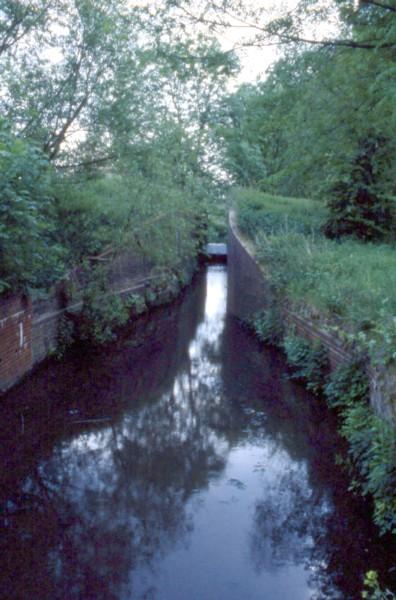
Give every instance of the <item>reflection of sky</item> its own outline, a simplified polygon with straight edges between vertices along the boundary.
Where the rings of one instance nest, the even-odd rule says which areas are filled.
[[[218,351],[221,335],[224,328],[224,323],[226,311],[227,277],[225,270],[214,267],[208,271],[207,278],[207,291],[205,303],[205,309],[204,320],[199,326],[195,339],[191,343],[189,349],[189,354],[192,361],[200,361],[205,360],[206,371],[211,371],[211,367],[210,362],[205,355],[204,347],[209,346],[212,352]]]
[[[205,320],[209,321],[213,324],[224,320],[226,309],[227,285],[227,276],[225,270],[221,268],[216,269],[214,266],[212,269],[208,271],[207,278],[207,288],[205,304]]]
[[[154,402],[146,402],[128,410],[117,423],[105,423],[97,430],[83,433],[57,446],[51,460],[42,465],[40,475],[48,481],[57,478],[63,499],[72,507],[88,537],[77,551],[84,555],[84,544],[100,547],[106,556],[90,567],[115,569],[119,560],[117,543],[121,535],[124,555],[131,557],[116,596],[122,600],[231,600],[307,600],[314,597],[316,589],[311,576],[318,565],[310,559],[314,546],[311,521],[317,525],[330,509],[325,496],[315,498],[305,461],[292,459],[278,436],[270,437],[262,430],[249,433],[249,423],[244,422],[239,433],[228,438],[225,426],[232,409],[223,393],[220,345],[225,323],[226,305],[226,272],[225,268],[211,267],[208,271],[204,317],[187,349],[191,363],[176,374],[173,385]],[[74,543],[76,556],[80,533],[76,532]],[[254,409],[250,409],[252,421],[256,415]]]

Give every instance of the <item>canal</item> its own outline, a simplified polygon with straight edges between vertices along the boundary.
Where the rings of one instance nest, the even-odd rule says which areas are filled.
[[[227,313],[227,267],[211,265],[200,275],[179,301],[135,325],[126,338],[107,351],[81,352],[58,364],[50,363],[5,397],[0,424],[1,446],[1,554],[0,597],[12,600],[86,600],[283,600],[360,599],[363,574],[369,569],[387,570],[389,552],[370,526],[369,506],[347,492],[348,481],[340,468],[335,466],[335,456],[342,450],[332,418],[319,401],[286,376],[285,360],[276,350],[264,348]]]

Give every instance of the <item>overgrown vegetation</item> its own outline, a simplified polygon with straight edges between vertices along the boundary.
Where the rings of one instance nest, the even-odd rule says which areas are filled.
[[[320,397],[325,397],[329,407],[337,410],[340,418],[340,433],[348,442],[349,460],[343,463],[348,467],[351,480],[350,489],[372,497],[374,504],[373,518],[381,533],[396,533],[396,498],[395,494],[396,476],[396,441],[393,427],[374,414],[369,404],[369,387],[365,364],[357,360],[347,365],[343,365],[330,374],[327,352],[323,346],[310,343],[306,340],[294,334],[286,335],[280,339],[277,323],[260,314],[251,322],[259,338],[270,343],[275,343],[284,350],[291,369],[291,377],[304,381],[307,388]],[[263,321],[265,334],[263,335]]]
[[[351,475],[352,479],[351,489],[358,489],[365,495],[370,495],[374,501],[374,520],[382,533],[389,531],[396,534],[396,497],[395,493],[396,475],[396,442],[394,428],[383,420],[374,414],[369,404],[369,385],[365,367],[362,363],[355,361],[348,365],[341,366],[331,375],[325,388],[325,395],[330,407],[336,407],[341,417],[341,434],[348,440],[352,469]]]
[[[326,239],[319,231],[325,212],[314,200],[278,198],[253,190],[239,190],[233,194],[238,207],[238,221],[243,232],[255,241],[256,255],[264,266],[268,265],[266,275],[275,290],[289,298],[295,308],[320,314],[332,329],[338,329],[345,340],[369,352],[374,362],[382,364],[394,360],[396,351],[396,273],[394,267],[395,251],[393,246],[385,244],[365,244],[352,240],[346,240],[341,243]]]
[[[78,321],[78,328],[77,335],[79,340],[100,345],[112,341],[115,337],[115,333],[117,329],[126,324],[129,318],[129,311],[126,304],[119,295],[108,290],[106,274],[104,270],[99,269],[85,288],[83,294],[83,306]]]
[[[293,334],[284,336],[282,344],[284,350],[289,364],[293,369],[292,377],[304,380],[308,389],[317,395],[321,393],[323,389],[329,369],[328,356],[325,348],[319,344],[311,344],[299,336]]]
[[[121,295],[109,289],[108,266],[87,264],[81,269],[79,274],[84,284],[79,292],[79,296],[73,299],[77,302],[77,308],[67,309],[60,322],[58,329],[57,347],[55,353],[56,357],[60,359],[64,357],[65,353],[76,344],[87,344],[91,346],[100,346],[108,344],[116,340],[122,332],[123,326],[133,317],[138,317],[153,307],[167,303],[174,299],[183,287],[189,283],[195,269],[194,264],[190,263],[187,269],[184,263],[180,269],[158,266],[151,269],[150,277],[142,284],[140,291]]]
[[[274,305],[273,305],[268,308],[258,312],[251,320],[250,325],[254,328],[257,335],[260,340],[266,343],[274,345],[280,345],[283,339],[284,333],[284,324],[280,308]]]
[[[147,259],[152,266],[177,272],[182,264],[194,257],[209,233],[224,235],[225,212],[222,180],[214,167],[217,147],[209,124],[216,113],[225,84],[238,67],[235,55],[223,52],[213,36],[174,31],[152,11],[134,6],[124,0],[69,0],[65,2],[39,0],[32,2],[9,2],[0,12],[0,72],[2,83],[0,106],[0,292],[45,290],[87,259],[105,253],[107,257],[115,256],[126,248]]]
[[[64,267],[64,249],[56,239],[55,210],[53,200],[50,193],[50,180],[51,174],[47,158],[37,147],[16,137],[4,121],[0,119],[0,293],[12,289],[35,287],[45,287],[62,274]]]

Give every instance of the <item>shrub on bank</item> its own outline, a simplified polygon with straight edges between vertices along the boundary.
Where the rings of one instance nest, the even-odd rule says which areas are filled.
[[[289,364],[293,369],[292,377],[304,380],[308,389],[316,395],[320,394],[326,381],[326,377],[329,370],[329,363],[326,349],[320,344],[312,344],[300,337],[295,335],[286,335],[282,344]]]
[[[60,321],[58,329],[56,355],[60,360],[70,347],[81,342],[93,346],[100,346],[115,341],[120,333],[122,328],[130,319],[140,316],[151,308],[165,304],[173,300],[184,286],[189,283],[193,272],[193,264],[190,271],[186,268],[178,270],[164,269],[155,266],[151,271],[151,276],[142,293],[130,293],[124,297],[108,288],[108,269],[103,265],[92,268],[87,265],[84,274],[86,281],[81,300],[83,305],[78,312],[66,312]]]
[[[365,495],[372,495],[374,502],[374,520],[382,533],[389,531],[396,533],[396,438],[394,429],[388,424],[374,414],[369,404],[369,384],[364,364],[359,361],[353,361],[349,364],[340,366],[337,370],[332,373],[324,389],[326,399],[330,407],[336,407],[341,418],[340,434],[348,440],[351,463],[358,477],[352,479],[351,488],[357,488]]]

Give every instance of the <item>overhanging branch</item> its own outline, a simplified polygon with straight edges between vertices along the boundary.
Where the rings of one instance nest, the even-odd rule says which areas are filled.
[[[393,11],[391,12],[396,12],[396,7],[386,4],[384,4],[375,0],[361,0],[361,5],[372,5],[380,8],[384,10]]]

